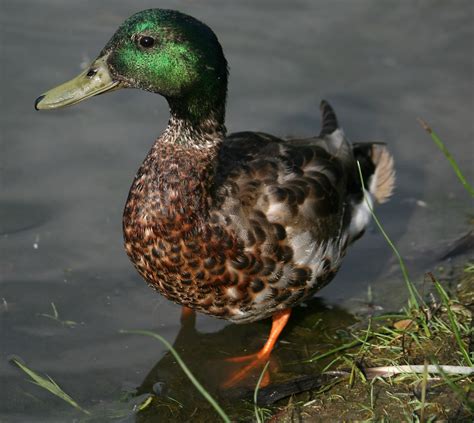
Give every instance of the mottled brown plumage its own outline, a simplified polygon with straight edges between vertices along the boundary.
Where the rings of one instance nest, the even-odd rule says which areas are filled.
[[[205,148],[206,141],[186,145],[167,139],[177,132],[172,118],[169,128],[156,142],[139,171],[131,189],[124,215],[124,230],[127,252],[138,271],[150,285],[171,300],[195,310],[237,322],[248,322],[269,317],[277,311],[293,306],[314,294],[333,278],[339,267],[347,246],[359,233],[351,234],[349,230],[355,207],[360,207],[362,196],[353,151],[339,128],[321,137],[295,140],[283,140],[263,133],[241,132],[223,138],[223,129],[195,132],[193,136],[218,140]],[[368,144],[364,151],[356,150],[367,160],[367,182],[377,166],[371,155],[374,149],[386,152],[386,147]],[[322,115],[334,120],[335,116],[328,103],[322,102]],[[393,177],[391,167],[385,172]],[[390,195],[391,187],[383,196]],[[329,126],[323,119],[323,128]]]

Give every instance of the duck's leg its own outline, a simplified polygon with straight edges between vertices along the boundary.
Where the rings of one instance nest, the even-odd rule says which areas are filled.
[[[184,306],[182,306],[181,313],[180,321],[182,325],[193,325],[194,327],[196,316],[196,314],[194,310],[188,307]]]
[[[268,359],[273,349],[280,334],[286,325],[291,314],[291,309],[285,309],[285,310],[275,313],[272,318],[272,325],[269,337],[262,349],[256,353],[244,356],[235,357],[227,359],[227,361],[236,363],[248,361],[251,362],[238,371],[232,374],[222,385],[223,388],[228,388],[233,386],[246,377],[252,370],[268,361]],[[269,379],[267,377],[262,385],[268,384]]]

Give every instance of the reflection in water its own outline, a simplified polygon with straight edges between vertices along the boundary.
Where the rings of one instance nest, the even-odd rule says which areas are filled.
[[[11,235],[23,231],[33,230],[36,228],[40,227],[50,218],[51,212],[50,208],[42,204],[22,202],[2,202],[0,209],[0,236]]]
[[[232,413],[244,413],[245,406],[236,401],[234,389],[229,391],[221,389],[222,382],[235,368],[236,364],[226,363],[225,358],[240,354],[244,347],[248,353],[257,350],[268,333],[269,321],[243,325],[230,325],[215,333],[207,334],[199,333],[195,328],[192,318],[183,324],[173,345],[193,373],[211,394],[216,397],[224,408]],[[320,299],[313,299],[303,307],[295,307],[294,316],[271,357],[269,369],[271,382],[286,380],[296,376],[317,373],[328,361],[322,361],[315,364],[303,363],[315,354],[326,351],[347,341],[347,328],[355,322],[355,318],[339,307],[327,305]],[[193,413],[197,421],[212,421],[216,414],[187,378],[170,352],[166,352],[149,372],[137,390],[136,395],[152,394],[157,396],[150,407],[137,415],[137,421],[146,422],[154,416],[162,421],[186,421]],[[250,388],[255,387],[261,368],[253,375],[255,379],[244,382]]]

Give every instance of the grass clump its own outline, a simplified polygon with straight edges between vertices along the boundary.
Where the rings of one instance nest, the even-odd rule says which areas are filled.
[[[408,307],[400,314],[372,317],[366,327],[352,331],[352,341],[312,358],[312,363],[334,358],[322,371],[347,371],[346,383],[340,383],[327,390],[312,392],[312,400],[297,411],[297,415],[306,415],[309,422],[314,417],[322,421],[334,419],[336,415],[340,420],[405,421],[423,422],[445,420],[468,420],[474,414],[474,404],[471,396],[474,383],[474,369],[468,345],[473,334],[472,327],[473,317],[470,311],[448,295],[437,280],[433,285],[436,295],[417,309]],[[424,331],[422,322],[429,328],[428,334]]]
[[[438,292],[440,297],[443,304],[446,309],[450,324],[451,329],[455,337],[459,350],[462,354],[464,358],[466,364],[471,367],[473,366],[473,360],[468,352],[468,348],[462,338],[459,320],[458,322],[457,316],[453,313],[450,300],[446,292],[439,282],[432,273],[429,273],[435,287]]]

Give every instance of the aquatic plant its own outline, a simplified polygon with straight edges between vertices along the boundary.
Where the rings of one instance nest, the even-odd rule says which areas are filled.
[[[81,407],[74,399],[69,395],[50,377],[45,378],[29,368],[17,358],[12,358],[11,361],[16,365],[31,378],[31,382],[36,385],[50,392],[51,393],[85,414],[90,415],[90,412]]]

